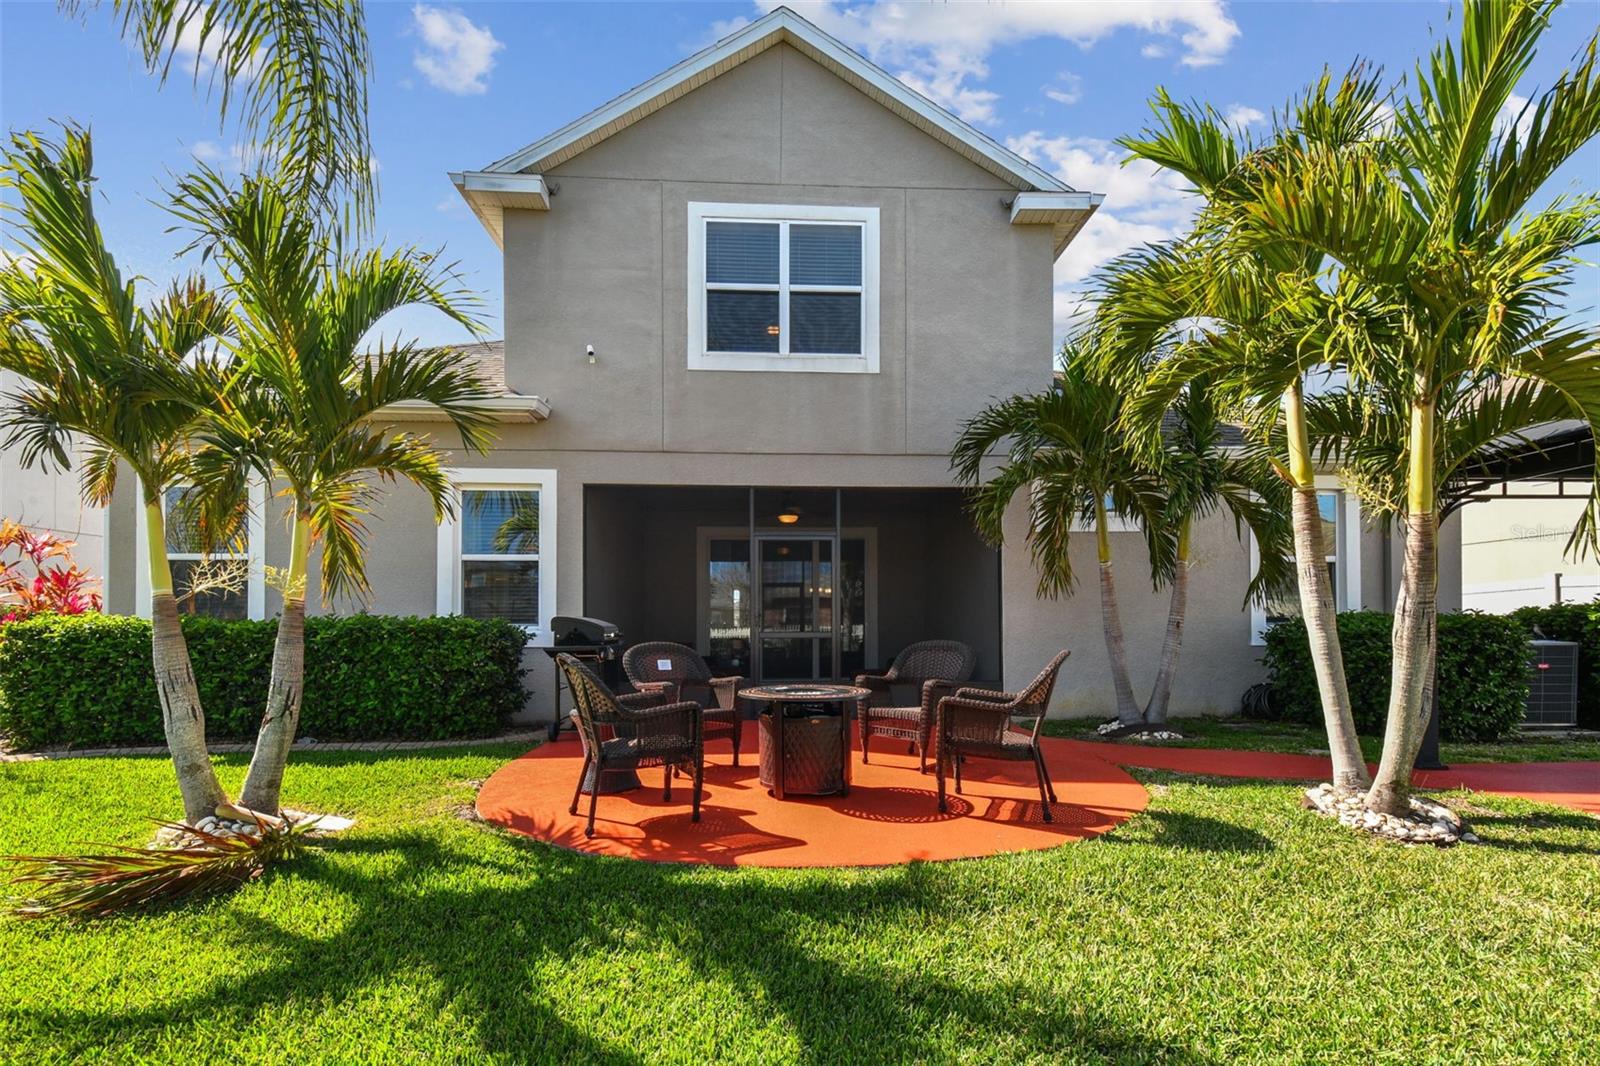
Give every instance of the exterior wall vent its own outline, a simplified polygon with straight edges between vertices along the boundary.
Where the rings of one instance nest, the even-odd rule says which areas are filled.
[[[1570,642],[1533,639],[1530,643],[1530,689],[1524,725],[1528,727],[1573,727],[1576,723],[1579,644]]]

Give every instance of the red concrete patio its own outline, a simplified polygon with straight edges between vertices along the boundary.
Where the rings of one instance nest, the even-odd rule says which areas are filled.
[[[848,795],[774,799],[758,782],[756,724],[745,723],[742,765],[735,770],[727,743],[708,745],[701,822],[691,822],[688,779],[679,778],[670,803],[661,800],[661,769],[641,771],[644,788],[599,798],[595,837],[583,835],[586,799],[575,816],[567,813],[582,761],[581,746],[571,737],[540,746],[498,771],[483,786],[477,804],[481,817],[533,838],[582,851],[654,861],[780,867],[893,865],[912,861],[967,858],[1052,847],[1104,833],[1146,807],[1146,790],[1123,770],[1095,754],[1076,751],[1065,741],[1044,739],[1044,753],[1060,801],[1052,805],[1053,822],[1044,823],[1032,764],[970,760],[963,771],[964,794],[956,797],[951,782],[947,813],[937,811],[934,773],[921,774],[903,745],[875,745],[868,765],[853,751],[852,783]]]
[[[496,772],[481,789],[476,807],[482,818],[524,835],[578,851],[651,861],[763,867],[873,866],[982,856],[1055,847],[1106,833],[1146,807],[1147,790],[1120,767],[1131,766],[1213,776],[1286,780],[1324,780],[1329,775],[1328,759],[1313,756],[1213,749],[1161,748],[1044,738],[1042,745],[1059,801],[1051,806],[1054,822],[1044,823],[1031,764],[970,761],[964,774],[964,795],[950,794],[947,813],[937,811],[934,776],[917,772],[916,759],[901,747],[874,748],[870,765],[853,752],[853,781],[848,795],[775,799],[757,782],[755,722],[745,724],[743,765],[735,770],[727,744],[717,743],[708,751],[701,822],[690,822],[689,780],[679,778],[670,804],[661,799],[661,770],[644,771],[642,789],[600,797],[595,837],[583,834],[585,803],[576,817],[567,811],[582,761],[581,746],[571,737],[539,746]],[[1600,815],[1600,762],[1467,765],[1418,775],[1417,784],[1430,789],[1467,788],[1561,805]]]

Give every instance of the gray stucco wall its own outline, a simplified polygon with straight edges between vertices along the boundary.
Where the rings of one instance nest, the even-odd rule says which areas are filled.
[[[516,390],[550,397],[558,412],[541,431],[541,447],[726,453],[943,453],[962,419],[991,396],[1040,387],[1050,379],[1053,259],[1049,226],[1010,226],[1007,185],[877,105],[786,45],[768,51],[546,174],[558,190],[548,210],[505,213],[505,290],[508,381]],[[880,210],[880,371],[876,374],[778,374],[687,369],[687,204],[692,201],[874,206]],[[590,343],[599,357],[592,366],[583,354]]]

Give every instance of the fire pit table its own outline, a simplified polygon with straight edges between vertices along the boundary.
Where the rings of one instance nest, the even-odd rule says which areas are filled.
[[[740,689],[739,699],[769,704],[759,715],[759,780],[778,800],[790,793],[812,795],[847,794],[850,780],[850,752],[849,705],[869,698],[868,690],[850,685],[800,683],[769,685]]]

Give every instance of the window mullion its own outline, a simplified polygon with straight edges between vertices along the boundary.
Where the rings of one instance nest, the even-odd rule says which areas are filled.
[[[790,351],[790,289],[789,266],[790,222],[783,220],[780,224],[779,259],[779,324],[780,330],[779,355],[787,355]]]

